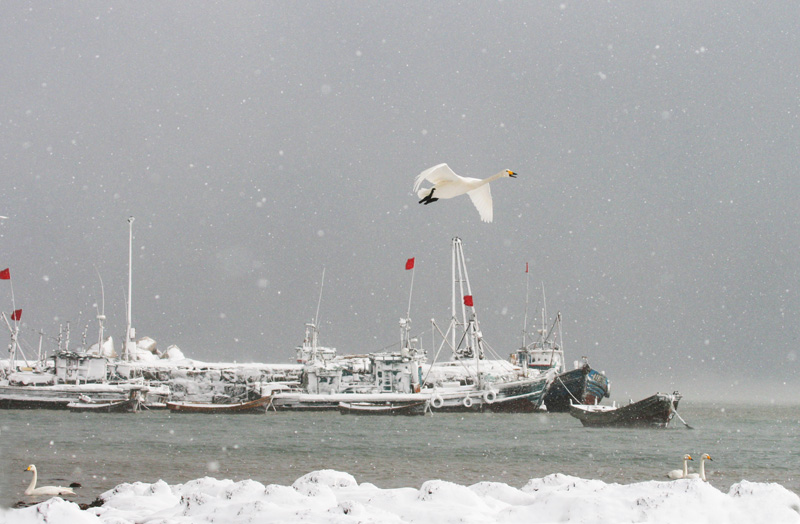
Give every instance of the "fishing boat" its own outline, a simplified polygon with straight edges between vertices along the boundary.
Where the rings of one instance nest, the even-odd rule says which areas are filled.
[[[574,369],[566,371],[565,359],[562,341],[562,319],[561,312],[557,313],[555,320],[548,327],[546,301],[543,289],[542,296],[543,302],[541,326],[538,330],[538,338],[532,342],[528,343],[527,316],[527,306],[528,298],[526,278],[526,306],[522,345],[511,357],[512,362],[526,368],[536,370],[543,373],[556,373],[544,394],[543,403],[548,412],[568,412],[571,404],[596,404],[609,395],[610,384],[605,374],[591,368],[586,357],[582,358],[581,362],[575,361]]]
[[[376,400],[369,402],[339,402],[338,409],[341,414],[370,415],[424,415],[429,408],[429,401],[425,400],[418,400],[403,402],[399,402],[385,401],[381,402]]]
[[[0,409],[67,409],[67,405],[73,402],[77,402],[81,395],[85,395],[98,401],[113,402],[127,400],[128,392],[120,386],[105,384],[58,384],[49,386],[0,386]]]
[[[166,405],[170,412],[179,413],[229,414],[265,413],[272,397],[270,396],[264,396],[253,400],[227,404],[217,403],[183,402],[167,402]]]
[[[584,357],[582,363],[576,363],[576,369],[559,373],[554,379],[544,397],[544,403],[548,412],[568,412],[572,403],[591,405],[597,404],[604,398],[609,396],[609,382],[605,374],[592,369]]]
[[[431,365],[425,379],[425,385],[452,391],[454,387],[461,387],[461,392],[456,398],[435,392],[430,407],[435,411],[483,411],[506,412],[532,412],[540,408],[545,390],[552,376],[534,369],[516,366],[500,357],[486,341],[480,328],[466,265],[461,238],[455,237],[452,242],[452,285],[451,316],[448,328],[444,331],[432,321],[434,332],[442,335],[437,354],[446,347],[452,352],[452,361]]]
[[[666,428],[677,413],[678,404],[682,396],[677,392],[670,394],[657,393],[644,399],[622,406],[614,404],[610,406],[597,404],[592,405],[576,404],[571,405],[569,411],[572,416],[580,420],[585,427],[655,427]]]

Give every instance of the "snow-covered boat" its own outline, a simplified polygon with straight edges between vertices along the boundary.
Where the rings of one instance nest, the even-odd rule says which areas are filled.
[[[265,413],[271,400],[271,396],[264,396],[253,400],[235,403],[218,404],[212,403],[188,402],[167,402],[166,405],[169,410],[174,413],[193,413],[216,414]]]
[[[609,382],[604,373],[597,372],[589,366],[587,359],[583,357],[581,362],[576,361],[574,369],[567,371],[565,367],[565,360],[562,342],[562,321],[561,312],[557,313],[556,318],[552,323],[548,322],[546,299],[543,292],[543,303],[541,321],[541,326],[538,330],[538,338],[529,343],[527,323],[528,315],[527,268],[526,264],[526,306],[522,345],[511,357],[512,362],[525,368],[554,375],[544,395],[544,404],[548,412],[568,412],[571,403],[586,404],[595,404],[609,396]]]
[[[425,374],[425,386],[434,386],[434,395],[430,407],[435,411],[474,411],[529,412],[539,409],[549,378],[548,374],[515,366],[498,355],[484,339],[478,320],[461,239],[457,237],[452,240],[452,288],[451,315],[448,328],[444,331],[432,320],[434,332],[439,334],[441,342],[437,350],[437,355],[445,348],[449,349],[453,360],[431,365]]]
[[[341,414],[372,415],[424,415],[429,408],[429,401],[425,400],[413,400],[402,402],[382,401],[364,402],[339,402],[338,407]]]
[[[303,344],[297,348],[297,361],[303,365],[301,388],[274,388],[271,409],[280,410],[311,411],[335,410],[340,408],[340,404],[355,405],[354,409],[366,410],[370,405],[382,408],[388,403],[392,405],[411,404],[424,404],[432,399],[431,391],[422,391],[422,365],[425,360],[425,351],[415,346],[417,341],[409,336],[411,323],[408,314],[400,322],[401,331],[400,350],[376,352],[364,355],[337,356],[335,349],[318,345],[319,333],[317,328],[319,309],[319,304],[314,322],[307,324]]]
[[[97,401],[86,396],[81,396],[76,403],[74,400],[66,405],[67,409],[72,412],[87,413],[117,413],[138,412],[141,405],[141,398],[138,391],[132,391],[128,399],[113,401]]]
[[[622,406],[612,405],[592,405],[574,404],[570,406],[570,414],[581,421],[585,427],[667,427],[672,419],[677,413],[678,403],[682,397],[679,393],[675,392],[671,394],[658,393],[639,401]]]

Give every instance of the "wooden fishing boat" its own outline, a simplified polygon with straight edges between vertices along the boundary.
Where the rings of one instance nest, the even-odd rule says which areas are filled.
[[[166,402],[167,407],[171,412],[178,413],[186,413],[225,414],[230,413],[234,414],[245,413],[266,413],[267,407],[271,400],[272,396],[264,396],[254,400],[244,402],[223,404],[188,402]]]
[[[424,415],[429,408],[429,402],[427,401],[405,402],[383,402],[379,401],[373,402],[339,402],[338,407],[341,414],[372,415]]]
[[[574,404],[570,406],[570,414],[581,421],[584,426],[591,427],[667,427],[672,419],[677,413],[678,403],[682,397],[678,392],[670,394],[658,393],[644,399],[624,406],[609,405],[600,405]]]

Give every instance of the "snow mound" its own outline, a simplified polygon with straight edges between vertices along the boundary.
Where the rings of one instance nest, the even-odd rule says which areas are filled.
[[[671,524],[677,522],[728,524],[760,522],[800,524],[800,497],[778,484],[743,481],[733,485],[726,494],[701,480],[653,481],[624,485],[557,474],[529,481],[521,490],[495,481],[466,486],[442,480],[428,480],[418,489],[408,488],[381,489],[370,483],[358,484],[351,474],[323,469],[305,475],[289,486],[265,485],[252,480],[234,481],[207,477],[176,485],[168,485],[162,481],[151,484],[138,482],[122,484],[100,496],[103,506],[82,510],[74,503],[55,498],[31,507],[0,512],[0,522],[15,524],[52,522],[108,524],[130,524],[144,522],[179,524],[269,522],[292,523],[476,523],[594,523],[598,522]]]

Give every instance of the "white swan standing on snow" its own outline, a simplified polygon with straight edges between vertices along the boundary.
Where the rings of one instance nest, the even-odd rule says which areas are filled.
[[[707,481],[704,465],[705,460],[714,460],[707,454],[703,454],[701,458],[700,470],[699,474],[697,473],[690,473],[687,478],[698,478],[704,481]]]
[[[667,476],[671,479],[682,479],[688,477],[688,461],[693,460],[693,458],[689,454],[685,454],[683,460],[683,470],[673,470],[669,472]]]
[[[415,179],[413,191],[417,193],[421,203],[426,205],[436,201],[441,198],[448,199],[467,193],[480,214],[481,220],[485,222],[493,222],[493,211],[492,200],[489,183],[503,177],[517,177],[516,173],[510,170],[505,170],[485,179],[479,179],[459,176],[452,171],[446,163],[442,163],[420,173]],[[433,184],[432,188],[419,189],[425,179]]]
[[[38,477],[36,466],[32,464],[27,467],[25,471],[32,471],[33,477],[29,486],[24,492],[25,495],[32,496],[46,496],[69,495],[75,495],[74,491],[69,488],[57,486],[43,486],[36,489],[36,485]]]

